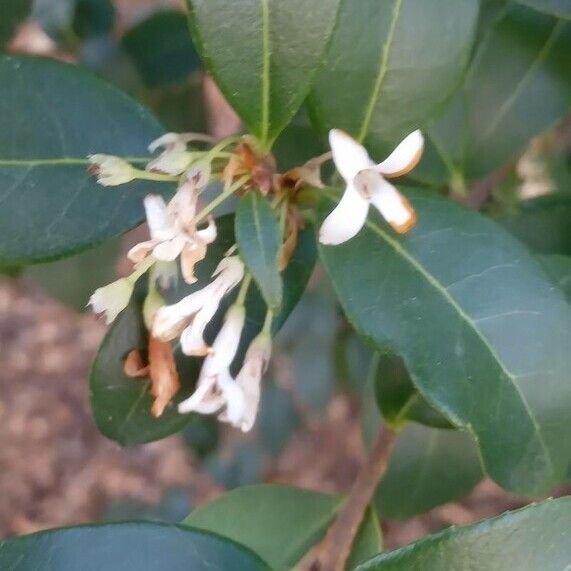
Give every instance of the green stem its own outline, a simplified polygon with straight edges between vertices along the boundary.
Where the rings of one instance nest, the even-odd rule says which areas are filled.
[[[243,186],[245,182],[249,179],[249,176],[244,176],[239,179],[231,185],[225,190],[202,210],[196,216],[194,222],[199,223],[203,219],[228,198],[237,190]]]
[[[235,303],[238,305],[244,305],[249,287],[252,280],[252,277],[250,273],[246,273],[243,279],[237,298]]]
[[[134,169],[135,175],[137,179],[146,180],[166,182],[178,182],[180,178],[179,176],[175,176],[138,169]]]
[[[267,335],[271,337],[271,327],[274,315],[272,310],[268,309],[266,313],[264,324],[261,332],[263,335]]]

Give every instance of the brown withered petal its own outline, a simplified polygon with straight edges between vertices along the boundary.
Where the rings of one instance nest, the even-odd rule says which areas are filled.
[[[149,337],[149,360],[151,384],[151,395],[155,398],[151,410],[151,414],[155,417],[160,417],[167,406],[180,389],[180,383],[171,346],[169,342],[163,342],[152,336]]]
[[[287,267],[297,245],[299,228],[298,224],[294,216],[288,215],[286,229],[286,237],[280,249],[278,261],[278,268],[281,273]]]
[[[149,366],[145,362],[141,353],[137,348],[128,353],[125,359],[123,369],[126,376],[133,378],[146,377],[149,373]]]

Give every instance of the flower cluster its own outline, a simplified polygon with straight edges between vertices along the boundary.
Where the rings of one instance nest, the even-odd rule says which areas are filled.
[[[149,194],[143,199],[150,238],[136,245],[126,254],[135,266],[132,274],[95,291],[89,302],[95,312],[105,314],[107,323],[111,323],[128,305],[136,283],[144,274],[148,274],[147,294],[143,306],[143,319],[148,332],[148,351],[144,353],[134,349],[125,357],[124,370],[129,377],[150,376],[153,416],[160,416],[181,388],[172,347],[176,342],[184,355],[204,358],[196,386],[192,395],[178,404],[178,413],[217,414],[219,419],[247,432],[254,424],[260,399],[260,383],[270,358],[272,313],[268,309],[263,329],[250,343],[236,377],[231,372],[243,336],[246,317],[245,300],[251,278],[234,246],[228,251],[214,271],[209,282],[173,304],[167,305],[161,291],[170,287],[180,273],[187,284],[196,284],[195,266],[206,257],[208,248],[217,238],[217,226],[211,213],[217,205],[237,191],[258,192],[265,196],[274,192],[272,205],[279,214],[283,236],[278,261],[280,272],[289,262],[304,220],[296,199],[303,187],[323,188],[320,171],[323,163],[332,158],[346,185],[343,197],[321,226],[318,239],[325,244],[339,244],[355,236],[365,223],[371,203],[398,233],[404,233],[416,223],[416,215],[408,200],[386,179],[406,174],[417,164],[423,149],[423,138],[419,130],[409,134],[385,161],[375,165],[363,146],[342,131],[333,129],[329,136],[331,151],[281,175],[275,172],[275,160],[270,156],[259,156],[251,138],[229,139],[216,143],[206,135],[168,133],[149,146],[150,152],[161,152],[140,170],[122,158],[106,155],[91,155],[91,171],[103,186],[114,186],[137,179],[178,182],[177,191],[168,203],[161,194]],[[236,299],[226,312],[223,324],[210,347],[204,332],[223,305],[223,299],[240,285]],[[225,184],[222,193],[200,211],[198,206],[202,192],[213,178]],[[188,147],[193,142],[213,144],[212,148],[203,152]]]

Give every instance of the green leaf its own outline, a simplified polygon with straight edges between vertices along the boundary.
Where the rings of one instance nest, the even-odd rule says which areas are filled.
[[[249,192],[241,199],[236,213],[235,224],[235,233],[240,254],[261,292],[268,307],[274,310],[279,309],[282,299],[282,281],[278,267],[278,258],[281,241],[281,232],[276,216],[267,199],[255,192]]]
[[[404,571],[412,570],[433,571],[469,569],[473,571],[503,571],[514,568],[519,571],[562,570],[568,568],[571,539],[571,498],[567,497],[528,506],[518,510],[462,528],[451,528],[440,533],[428,536],[415,543],[391,552],[383,553],[358,567],[357,571]]]
[[[466,432],[431,428],[410,422],[399,434],[388,469],[377,489],[375,503],[379,515],[384,519],[406,519],[428,511],[441,504],[464,497],[483,477],[477,448],[472,437]],[[371,446],[379,431],[381,424],[381,418],[375,404],[373,385],[369,384],[363,396],[362,431],[367,447]]]
[[[556,254],[571,255],[571,195],[564,193],[555,193],[523,201],[519,204],[516,212],[507,216],[498,218],[498,222],[535,252],[545,254]]]
[[[542,493],[561,480],[571,459],[570,419],[571,392],[568,380],[571,358],[566,341],[571,336],[571,309],[539,264],[520,243],[491,221],[474,212],[425,192],[410,190],[409,194],[418,214],[418,225],[404,236],[398,236],[376,217],[371,218],[357,237],[337,247],[320,246],[320,254],[346,314],[358,332],[379,349],[388,348],[402,356],[413,381],[425,397],[456,425],[467,429],[477,437],[487,472],[504,488],[523,493]],[[335,203],[330,193],[325,192],[323,218]]]
[[[448,98],[459,82],[468,58],[477,20],[479,3],[475,0],[395,0],[380,2],[376,0],[361,0],[357,2],[345,1],[341,7],[339,17],[324,63],[317,76],[310,98],[312,117],[321,128],[343,128],[369,146],[375,154],[390,150],[402,137],[426,122]]]
[[[517,0],[519,3],[524,4],[542,12],[563,18],[571,19],[571,5],[568,0]]]
[[[85,310],[91,294],[98,288],[116,279],[115,267],[120,251],[120,240],[114,239],[90,250],[68,258],[45,264],[40,264],[29,267],[26,271],[26,278],[39,286],[49,295],[78,311]]]
[[[111,34],[115,23],[115,9],[111,0],[75,0],[75,8],[73,20],[73,30],[79,38],[84,39],[93,36],[99,36]]]
[[[128,31],[121,41],[121,45],[133,60],[137,67],[146,85],[150,88],[154,88],[184,81],[191,73],[200,70],[200,60],[192,43],[188,29],[187,17],[181,12],[174,10],[162,10],[155,13]]]
[[[123,445],[139,444],[163,438],[181,430],[192,421],[193,415],[179,415],[174,405],[169,406],[161,417],[155,418],[150,415],[152,399],[149,393],[150,380],[128,378],[123,371],[123,361],[127,353],[134,348],[144,348],[146,340],[140,309],[141,300],[135,296],[127,309],[121,313],[111,326],[100,347],[94,362],[90,377],[91,405],[98,428],[107,437]],[[316,255],[314,238],[310,230],[302,232],[291,262],[284,274],[285,291],[282,310],[274,319],[272,326],[274,334],[287,318],[301,297],[313,268]],[[173,303],[209,282],[212,274],[224,254],[234,244],[233,231],[234,221],[233,216],[226,216],[217,220],[218,238],[209,248],[207,258],[197,265],[196,274],[199,281],[191,287],[179,279],[179,286],[165,293],[168,303]],[[266,308],[256,288],[251,287],[246,301],[247,321],[235,363],[239,365],[249,343],[260,330],[265,318]],[[177,352],[177,366],[183,387],[175,399],[176,403],[188,396],[194,387],[201,363],[199,358],[186,357]],[[210,328],[210,337],[219,329],[224,310],[234,298],[235,294],[227,299]]]
[[[571,23],[538,13],[533,10],[511,3],[495,17],[489,19],[468,71],[462,88],[449,104],[444,115],[428,132],[430,145],[418,169],[413,172],[413,178],[436,184],[448,182],[455,174],[471,180],[485,175],[518,157],[524,150],[531,139],[552,127],[568,113],[571,100],[571,61],[568,55],[571,49]]]
[[[267,484],[237,489],[192,512],[183,523],[197,529],[212,531],[245,545],[260,555],[276,571],[290,571],[313,546],[321,540],[342,504],[342,499],[316,492],[285,486]],[[356,541],[349,565],[349,569],[367,557],[366,553],[381,548],[380,530],[374,516],[369,513]]]
[[[304,0],[242,0],[238,3],[231,0],[188,0],[190,17],[195,43],[213,77],[229,102],[266,150],[289,122],[301,105],[309,89],[312,78],[320,62],[335,22],[339,0],[322,0],[318,3],[308,3]]]
[[[553,279],[558,286],[562,289],[571,304],[571,256],[551,255],[540,255],[537,257],[547,272]]]
[[[45,59],[0,56],[0,262],[7,264],[29,263],[49,260],[80,251],[121,233],[139,223],[143,217],[143,197],[150,191],[157,191],[157,183],[138,182],[112,188],[102,188],[87,171],[87,154],[103,153],[134,157],[147,155],[147,144],[162,133],[160,125],[144,108],[113,87],[76,67]]]
[[[190,529],[184,526],[142,522],[132,522],[57,529],[0,541],[0,567],[7,570],[76,571],[80,569],[84,571],[134,571],[138,570],[151,571],[225,571],[229,569],[240,571],[269,571],[269,567],[256,555],[244,547],[212,534]]]
[[[32,4],[32,0],[3,0],[2,5],[2,9],[0,21],[0,49],[11,39],[17,27],[22,21],[28,17]]]
[[[388,425],[398,429],[411,420],[430,426],[438,428],[452,428],[450,422],[432,407],[418,391],[411,380],[403,360],[399,356],[388,354],[377,355],[373,359],[372,366],[377,372],[373,370],[375,386],[375,393],[377,404],[385,421]]]

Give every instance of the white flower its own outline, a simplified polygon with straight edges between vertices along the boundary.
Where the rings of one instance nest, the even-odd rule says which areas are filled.
[[[181,345],[183,352],[188,355],[205,355],[210,351],[203,338],[205,328],[216,312],[223,297],[230,291],[242,280],[244,273],[244,266],[238,256],[225,257],[217,267],[213,275],[214,279],[211,283],[187,296],[176,304],[164,306],[158,310],[153,321],[152,334],[163,341],[169,341],[181,334]]]
[[[241,369],[236,378],[236,382],[243,392],[245,403],[244,411],[239,423],[239,426],[243,432],[248,432],[253,426],[255,422],[259,406],[261,390],[261,379],[267,368],[271,354],[271,338],[268,334],[262,333],[253,340],[248,349]]]
[[[121,158],[116,156],[101,154],[89,155],[88,159],[91,165],[87,171],[98,177],[98,183],[104,186],[115,186],[130,182],[135,178],[135,169],[128,162]]]
[[[107,325],[113,322],[119,313],[127,307],[133,291],[134,286],[134,282],[127,278],[122,278],[103,287],[97,288],[90,298],[88,305],[90,305],[95,313],[104,313]]]
[[[154,152],[160,148],[164,149],[161,154],[146,165],[146,170],[154,172],[159,172],[176,176],[182,174],[190,165],[195,157],[194,153],[187,151],[185,136],[174,133],[168,133],[149,144],[149,152]]]
[[[137,264],[151,254],[157,260],[171,262],[181,255],[181,270],[186,283],[195,283],[194,266],[205,257],[208,245],[216,239],[217,233],[216,225],[212,217],[208,217],[208,224],[206,228],[198,230],[194,221],[198,196],[197,188],[193,182],[187,181],[179,187],[176,194],[167,205],[161,195],[146,195],[144,203],[150,235],[150,240],[139,243],[128,252],[128,258]]]
[[[210,414],[223,410],[219,418],[235,425],[241,422],[245,409],[245,400],[243,391],[236,381],[230,375],[229,368],[236,355],[245,321],[245,309],[243,305],[234,304],[228,311],[225,317],[224,323],[213,344],[212,349],[203,362],[195,392],[187,399],[178,405],[178,413],[198,412],[204,414]]]
[[[424,143],[423,136],[419,130],[413,132],[401,142],[385,161],[375,164],[369,156],[365,148],[343,131],[334,128],[329,134],[329,140],[335,164],[337,169],[345,181],[346,187],[343,197],[337,206],[326,219],[320,229],[320,242],[331,245],[339,244],[348,240],[356,235],[365,223],[371,202],[398,233],[405,233],[416,223],[416,213],[406,198],[390,183],[385,179],[404,175],[414,168],[420,159]]]

